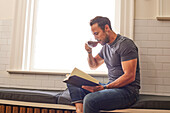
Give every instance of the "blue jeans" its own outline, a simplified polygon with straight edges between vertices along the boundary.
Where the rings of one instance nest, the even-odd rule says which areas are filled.
[[[136,92],[130,90],[126,88],[121,88],[107,89],[95,92],[92,93],[84,89],[73,86],[74,85],[67,84],[68,88],[70,92],[71,100],[72,98],[72,103],[78,103],[82,102],[83,104],[83,113],[101,113],[98,111],[103,110],[111,110],[127,108],[129,107],[137,101],[139,94]]]

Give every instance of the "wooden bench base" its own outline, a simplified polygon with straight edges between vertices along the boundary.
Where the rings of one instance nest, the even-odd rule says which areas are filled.
[[[164,110],[150,109],[123,109],[121,110],[117,110],[109,111],[105,112],[104,110],[104,113],[112,113],[110,112],[117,113],[170,113],[170,110]]]
[[[5,100],[0,100],[0,113],[75,113],[75,107],[70,105],[53,104],[40,103],[26,102],[17,101]],[[100,111],[103,113],[112,113],[110,112],[115,113],[170,113],[170,110],[164,110],[148,109],[122,109],[120,110],[104,111]]]

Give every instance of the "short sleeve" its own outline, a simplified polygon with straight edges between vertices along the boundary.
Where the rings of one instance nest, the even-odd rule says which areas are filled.
[[[98,54],[103,60],[104,58],[104,54],[103,56],[104,48],[103,46],[102,48]]]
[[[128,39],[127,39],[121,43],[119,49],[121,60],[122,61],[126,61],[138,58],[138,50],[136,46],[132,40]]]

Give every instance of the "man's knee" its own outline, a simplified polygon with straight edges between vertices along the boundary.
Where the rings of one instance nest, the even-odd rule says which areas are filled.
[[[96,107],[97,106],[96,101],[93,94],[91,93],[87,95],[86,95],[83,101],[83,104],[85,104],[85,107],[87,105],[91,107]]]
[[[89,93],[91,94],[86,95],[83,101],[83,108],[85,113],[95,113],[99,111],[99,103],[96,102],[95,95],[93,93]]]

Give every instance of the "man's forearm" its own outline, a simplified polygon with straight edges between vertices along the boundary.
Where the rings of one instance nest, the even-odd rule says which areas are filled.
[[[127,75],[125,74],[123,75],[113,82],[107,85],[107,88],[110,89],[114,88],[118,88],[122,87],[131,83],[135,80],[135,77],[134,76],[136,75],[132,74]]]
[[[95,69],[97,65],[95,60],[93,56],[92,57],[92,53],[88,53],[88,63],[91,69]]]

